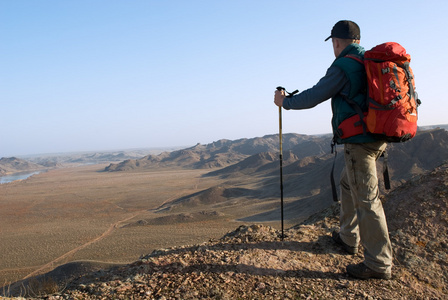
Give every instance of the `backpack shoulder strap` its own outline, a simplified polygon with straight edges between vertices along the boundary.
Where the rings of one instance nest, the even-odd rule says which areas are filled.
[[[353,54],[349,54],[343,57],[347,57],[353,59],[361,64],[364,64],[364,59],[360,56]]]

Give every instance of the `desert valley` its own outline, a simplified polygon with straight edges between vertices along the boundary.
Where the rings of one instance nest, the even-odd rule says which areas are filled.
[[[0,173],[7,174],[17,171],[46,170],[23,180],[0,184],[0,283],[7,286],[14,282],[47,273],[59,266],[75,261],[91,261],[106,265],[118,265],[131,263],[157,249],[196,244],[219,238],[242,225],[260,224],[280,229],[280,217],[278,135],[271,135],[258,138],[235,140],[220,140],[210,144],[146,155],[141,153],[104,158],[97,154],[89,157],[96,162],[90,165],[88,155],[80,161],[43,158],[30,159],[4,158],[0,160]],[[312,215],[333,206],[329,177],[335,155],[330,153],[330,136],[310,136],[295,134],[284,134],[283,155],[285,228],[290,228],[304,221]],[[392,190],[399,187],[412,178],[430,171],[444,163],[448,157],[448,132],[442,128],[421,130],[416,137],[407,143],[390,145],[388,166],[391,176]],[[337,173],[343,169],[342,154],[336,157]],[[380,174],[384,162],[380,160],[378,166]],[[387,194],[382,183],[382,176],[379,176],[383,192]]]

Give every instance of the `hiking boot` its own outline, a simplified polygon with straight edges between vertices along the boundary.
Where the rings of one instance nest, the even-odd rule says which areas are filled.
[[[358,247],[354,247],[350,246],[343,241],[340,236],[338,232],[334,231],[332,233],[332,237],[333,241],[341,246],[342,246],[343,249],[350,254],[357,254],[358,252]]]
[[[369,278],[383,279],[387,280],[391,279],[391,273],[383,273],[374,271],[366,266],[365,264],[361,262],[362,263],[348,265],[346,268],[348,274],[356,278],[363,279],[371,279]]]

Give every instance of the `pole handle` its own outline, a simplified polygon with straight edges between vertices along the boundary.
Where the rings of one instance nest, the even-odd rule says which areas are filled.
[[[279,85],[276,89],[279,91],[283,91],[281,90],[285,91],[286,94],[287,99],[288,98],[291,97],[299,92],[299,90],[297,89],[292,92],[290,92],[286,91],[286,89],[284,87],[280,86]]]

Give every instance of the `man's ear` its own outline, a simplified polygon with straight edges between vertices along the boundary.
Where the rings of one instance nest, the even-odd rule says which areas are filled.
[[[340,47],[340,40],[336,38],[332,38],[332,44],[334,52],[335,57],[339,57],[338,56],[340,53],[339,49]]]
[[[340,46],[340,40],[336,38],[333,38],[333,44],[335,49],[339,48]]]

